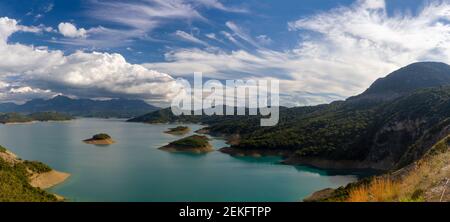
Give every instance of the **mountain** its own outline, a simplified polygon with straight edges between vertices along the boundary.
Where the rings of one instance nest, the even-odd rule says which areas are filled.
[[[69,114],[74,116],[93,117],[109,117],[128,118],[141,115],[158,109],[160,109],[141,100],[116,99],[108,100],[75,99],[73,99],[63,96],[57,96],[48,100],[38,99],[34,99],[25,103],[26,104],[19,105],[11,103],[6,103],[0,104],[0,112],[14,112],[25,113],[48,112],[57,112]]]
[[[423,88],[436,87],[450,84],[450,66],[444,63],[432,62],[421,62],[417,63],[414,63],[395,71],[384,78],[377,79],[363,94],[351,98],[348,100],[365,99],[369,99],[388,100],[398,98],[398,97],[412,92],[415,90]]]
[[[284,163],[313,165],[322,168],[372,168],[386,170],[397,169],[409,164],[422,157],[432,145],[450,133],[450,69],[448,65],[441,63],[432,63],[428,62],[412,64],[392,73],[385,77],[378,80],[366,91],[362,94],[344,101],[338,101],[331,104],[307,107],[298,107],[280,110],[280,123],[273,127],[259,127],[259,117],[246,116],[220,117],[209,117],[203,116],[195,117],[197,122],[209,125],[203,131],[211,134],[226,135],[231,139],[232,148],[221,151],[234,155],[239,155],[256,152],[263,153],[288,153]],[[183,121],[186,117],[172,117],[168,110],[151,113],[137,119],[177,121]]]

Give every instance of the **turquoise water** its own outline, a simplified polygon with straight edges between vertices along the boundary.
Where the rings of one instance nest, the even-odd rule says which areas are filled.
[[[67,172],[72,175],[67,181],[49,190],[61,195],[72,201],[298,201],[315,191],[329,187],[339,187],[357,179],[356,175],[334,175],[321,170],[305,167],[297,167],[278,164],[279,158],[273,157],[256,158],[248,157],[235,158],[219,152],[214,152],[203,155],[167,153],[156,148],[182,137],[162,133],[169,128],[177,125],[152,125],[136,123],[127,123],[122,120],[112,119],[79,119],[69,122],[55,122],[9,125],[0,125],[0,143],[24,159],[41,161],[60,171]],[[96,146],[83,143],[82,140],[101,132],[109,133],[118,143],[108,146]],[[212,143],[216,149],[226,146],[224,140],[213,138]],[[201,125],[188,125],[194,130],[201,128]]]

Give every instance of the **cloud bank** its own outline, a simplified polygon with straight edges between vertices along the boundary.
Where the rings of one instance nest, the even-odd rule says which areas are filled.
[[[147,68],[152,68],[175,75],[185,75],[191,73],[186,71],[202,71],[211,78],[276,78],[281,80],[281,88],[286,96],[286,101],[293,102],[292,97],[297,101],[295,105],[304,105],[328,102],[337,99],[342,99],[362,92],[375,80],[401,67],[417,61],[435,61],[450,62],[450,1],[431,1],[416,14],[407,13],[387,14],[385,0],[360,0],[349,6],[337,8],[293,21],[288,22],[287,27],[291,32],[298,33],[299,39],[297,46],[289,50],[281,51],[264,48],[250,34],[233,22],[227,22],[226,26],[230,29],[223,31],[224,35],[237,44],[253,45],[256,50],[252,51],[244,48],[230,52],[218,49],[204,49],[190,48],[173,50],[165,54],[166,62],[145,64]]]
[[[140,65],[130,64],[119,54],[114,54],[95,52],[90,53],[79,51],[66,56],[62,51],[52,51],[16,43],[12,44],[8,43],[8,38],[14,33],[20,31],[29,31],[29,27],[20,26],[15,19],[3,17],[0,21],[0,98],[4,101],[24,101],[32,96],[39,97],[48,97],[62,93],[75,96],[104,97],[140,98],[150,102],[159,103],[167,102],[172,96],[172,90],[177,88],[175,80],[169,75],[148,69]]]

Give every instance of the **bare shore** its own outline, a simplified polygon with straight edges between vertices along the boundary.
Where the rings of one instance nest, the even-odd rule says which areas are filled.
[[[82,141],[88,144],[99,145],[110,145],[116,143],[114,140],[110,139],[103,139],[99,140],[93,139],[86,139],[88,140],[84,140]]]
[[[30,178],[30,184],[34,187],[40,188],[43,189],[47,189],[63,182],[68,178],[70,177],[70,174],[53,170],[49,172],[38,174],[33,174]]]

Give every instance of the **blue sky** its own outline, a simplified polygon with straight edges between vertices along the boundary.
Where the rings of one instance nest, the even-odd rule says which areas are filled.
[[[0,101],[22,102],[33,97],[49,97],[60,94],[78,97],[119,97],[140,98],[152,103],[163,104],[173,95],[166,90],[174,85],[171,79],[178,77],[189,78],[193,72],[204,72],[205,77],[219,79],[279,79],[288,105],[306,105],[324,103],[350,96],[361,92],[375,80],[400,67],[416,61],[435,60],[447,62],[450,48],[445,42],[449,37],[449,1],[401,0],[251,0],[244,1],[230,0],[138,0],[128,1],[106,0],[1,0],[0,5],[0,18],[4,19],[4,27],[14,26],[11,33],[4,31],[7,38],[5,52],[11,52],[9,58],[30,56],[31,60],[0,64]],[[47,70],[41,67],[31,62],[45,62]],[[421,31],[427,31],[431,34],[436,33],[431,39]],[[19,50],[17,46],[22,46],[30,51]]]
[[[229,1],[222,1],[224,6],[233,9],[241,9],[234,11],[226,11],[205,6],[196,6],[195,10],[206,19],[189,18],[173,19],[169,17],[159,19],[162,23],[147,31],[143,28],[144,32],[128,38],[112,41],[105,37],[105,41],[111,41],[107,44],[103,43],[91,43],[87,41],[81,45],[74,45],[57,41],[65,38],[57,33],[46,33],[38,36],[28,33],[20,33],[13,36],[9,41],[37,45],[45,45],[52,49],[59,49],[69,53],[75,50],[97,50],[122,53],[129,62],[138,63],[160,61],[164,60],[164,54],[168,49],[190,47],[206,47],[199,44],[180,39],[173,34],[179,30],[193,35],[211,45],[228,51],[243,48],[247,50],[254,50],[253,45],[243,42],[241,47],[229,41],[221,35],[222,31],[230,31],[226,24],[230,21],[244,28],[254,37],[265,36],[269,42],[266,46],[275,50],[288,50],[294,47],[298,42],[298,33],[290,32],[287,25],[288,22],[338,7],[352,4],[355,0],[256,0],[240,1],[233,0]],[[24,0],[20,1],[14,0],[3,0],[0,4],[0,16],[5,16],[19,20],[25,25],[44,25],[57,28],[60,22],[69,22],[85,29],[95,28],[101,26],[107,28],[117,29],[125,33],[132,28],[122,23],[109,21],[109,15],[101,15],[101,20],[95,14],[96,8],[104,7],[100,4],[96,4],[96,0]],[[406,10],[414,12],[423,5],[424,0],[391,0],[386,2],[390,14]],[[214,34],[224,42],[212,40],[205,36],[210,33]],[[120,1],[138,5],[142,4],[146,6],[145,1],[135,1]],[[121,2],[107,0],[103,2]],[[51,40],[56,37],[56,41]]]

